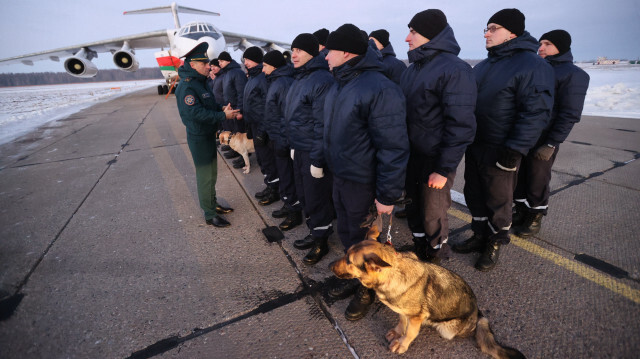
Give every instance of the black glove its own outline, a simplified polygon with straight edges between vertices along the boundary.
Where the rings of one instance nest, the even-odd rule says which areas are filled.
[[[534,154],[534,157],[539,160],[545,161],[549,161],[555,151],[555,146],[550,145],[546,144],[537,148]]]
[[[518,152],[504,146],[499,155],[498,160],[495,165],[502,170],[506,171],[513,172],[517,170],[517,165],[522,155]]]
[[[253,136],[255,146],[266,146],[268,143],[268,136],[266,132],[263,132]]]

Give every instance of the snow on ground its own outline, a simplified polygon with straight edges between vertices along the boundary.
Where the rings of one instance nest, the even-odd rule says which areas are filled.
[[[97,103],[106,101],[133,91],[156,86],[163,83],[161,79],[138,81],[113,82],[0,88],[0,144],[8,142],[50,121],[61,119]],[[591,78],[583,113],[585,115],[612,117],[640,118],[640,65],[621,64],[615,65],[596,65],[583,63],[578,65],[588,73]]]
[[[640,119],[640,65],[621,64],[619,65],[605,65],[577,64],[582,68],[590,75],[590,83],[583,111],[583,115],[589,115],[609,117],[618,117],[635,118]]]
[[[163,80],[142,80],[140,81],[110,82],[16,87],[10,87],[0,88],[0,144],[6,143],[48,122],[61,119],[97,103],[106,101],[126,94],[135,91],[163,84]]]

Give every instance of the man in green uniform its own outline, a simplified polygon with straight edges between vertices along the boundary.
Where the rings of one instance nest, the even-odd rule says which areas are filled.
[[[206,223],[218,227],[228,227],[230,223],[220,215],[234,210],[217,204],[215,187],[217,175],[216,131],[219,123],[225,119],[235,118],[239,110],[233,110],[230,105],[223,107],[215,101],[213,94],[206,87],[206,80],[210,70],[207,53],[208,43],[200,43],[184,56],[185,60],[183,65],[177,70],[181,80],[175,92],[177,101],[177,106],[183,123],[186,127],[188,145],[195,165],[197,184],[197,188],[200,205],[204,212]]]

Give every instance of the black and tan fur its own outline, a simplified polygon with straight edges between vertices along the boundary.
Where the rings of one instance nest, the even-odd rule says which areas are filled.
[[[366,240],[352,246],[343,258],[331,264],[330,268],[337,277],[345,279],[358,278],[364,287],[374,289],[381,302],[400,315],[400,322],[386,334],[386,339],[390,342],[389,348],[392,352],[400,354],[406,352],[409,346],[418,334],[422,323],[434,327],[444,339],[474,335],[481,350],[495,358],[525,358],[522,354],[514,349],[503,347],[497,344],[489,327],[488,320],[479,313],[476,298],[471,288],[460,276],[446,269],[436,265],[419,261],[414,253],[398,253],[391,246],[370,240]]]
[[[243,173],[247,175],[250,171],[249,153],[254,153],[255,151],[253,139],[248,139],[246,133],[232,133],[229,131],[224,131],[219,134],[220,143],[224,145],[229,145],[233,150],[237,152],[243,157],[245,165],[243,168]]]

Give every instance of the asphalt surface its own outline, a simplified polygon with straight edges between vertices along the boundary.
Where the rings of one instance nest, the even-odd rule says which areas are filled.
[[[335,280],[327,266],[344,252],[335,233],[330,239],[331,253],[311,268],[301,263],[305,252],[293,249],[292,242],[308,233],[304,225],[289,231],[281,242],[267,243],[260,229],[280,222],[269,214],[282,206],[280,202],[262,208],[252,195],[264,187],[254,154],[251,174],[243,175],[219,155],[218,191],[221,202],[236,209],[226,217],[233,225],[223,229],[206,226],[197,200],[194,169],[173,96],[165,99],[150,89],[100,104],[43,127],[0,148],[0,358],[391,358],[384,335],[397,322],[397,316],[377,300],[365,318],[353,323],[343,317],[348,300],[335,301],[326,296],[328,285]],[[640,180],[640,120],[584,116],[561,148],[554,169],[549,215],[544,218],[541,234],[527,240],[516,237],[503,249],[498,267],[485,274],[472,268],[478,254],[455,254],[441,265],[460,274],[470,285],[499,342],[518,349],[530,358],[635,358],[640,348]],[[433,329],[424,327],[403,358],[486,358],[470,339],[443,340]],[[451,242],[461,241],[471,235],[469,210],[456,202],[450,211]],[[392,240],[398,251],[411,249],[411,237],[404,220],[393,218]],[[462,164],[453,188],[462,193],[463,168]]]

